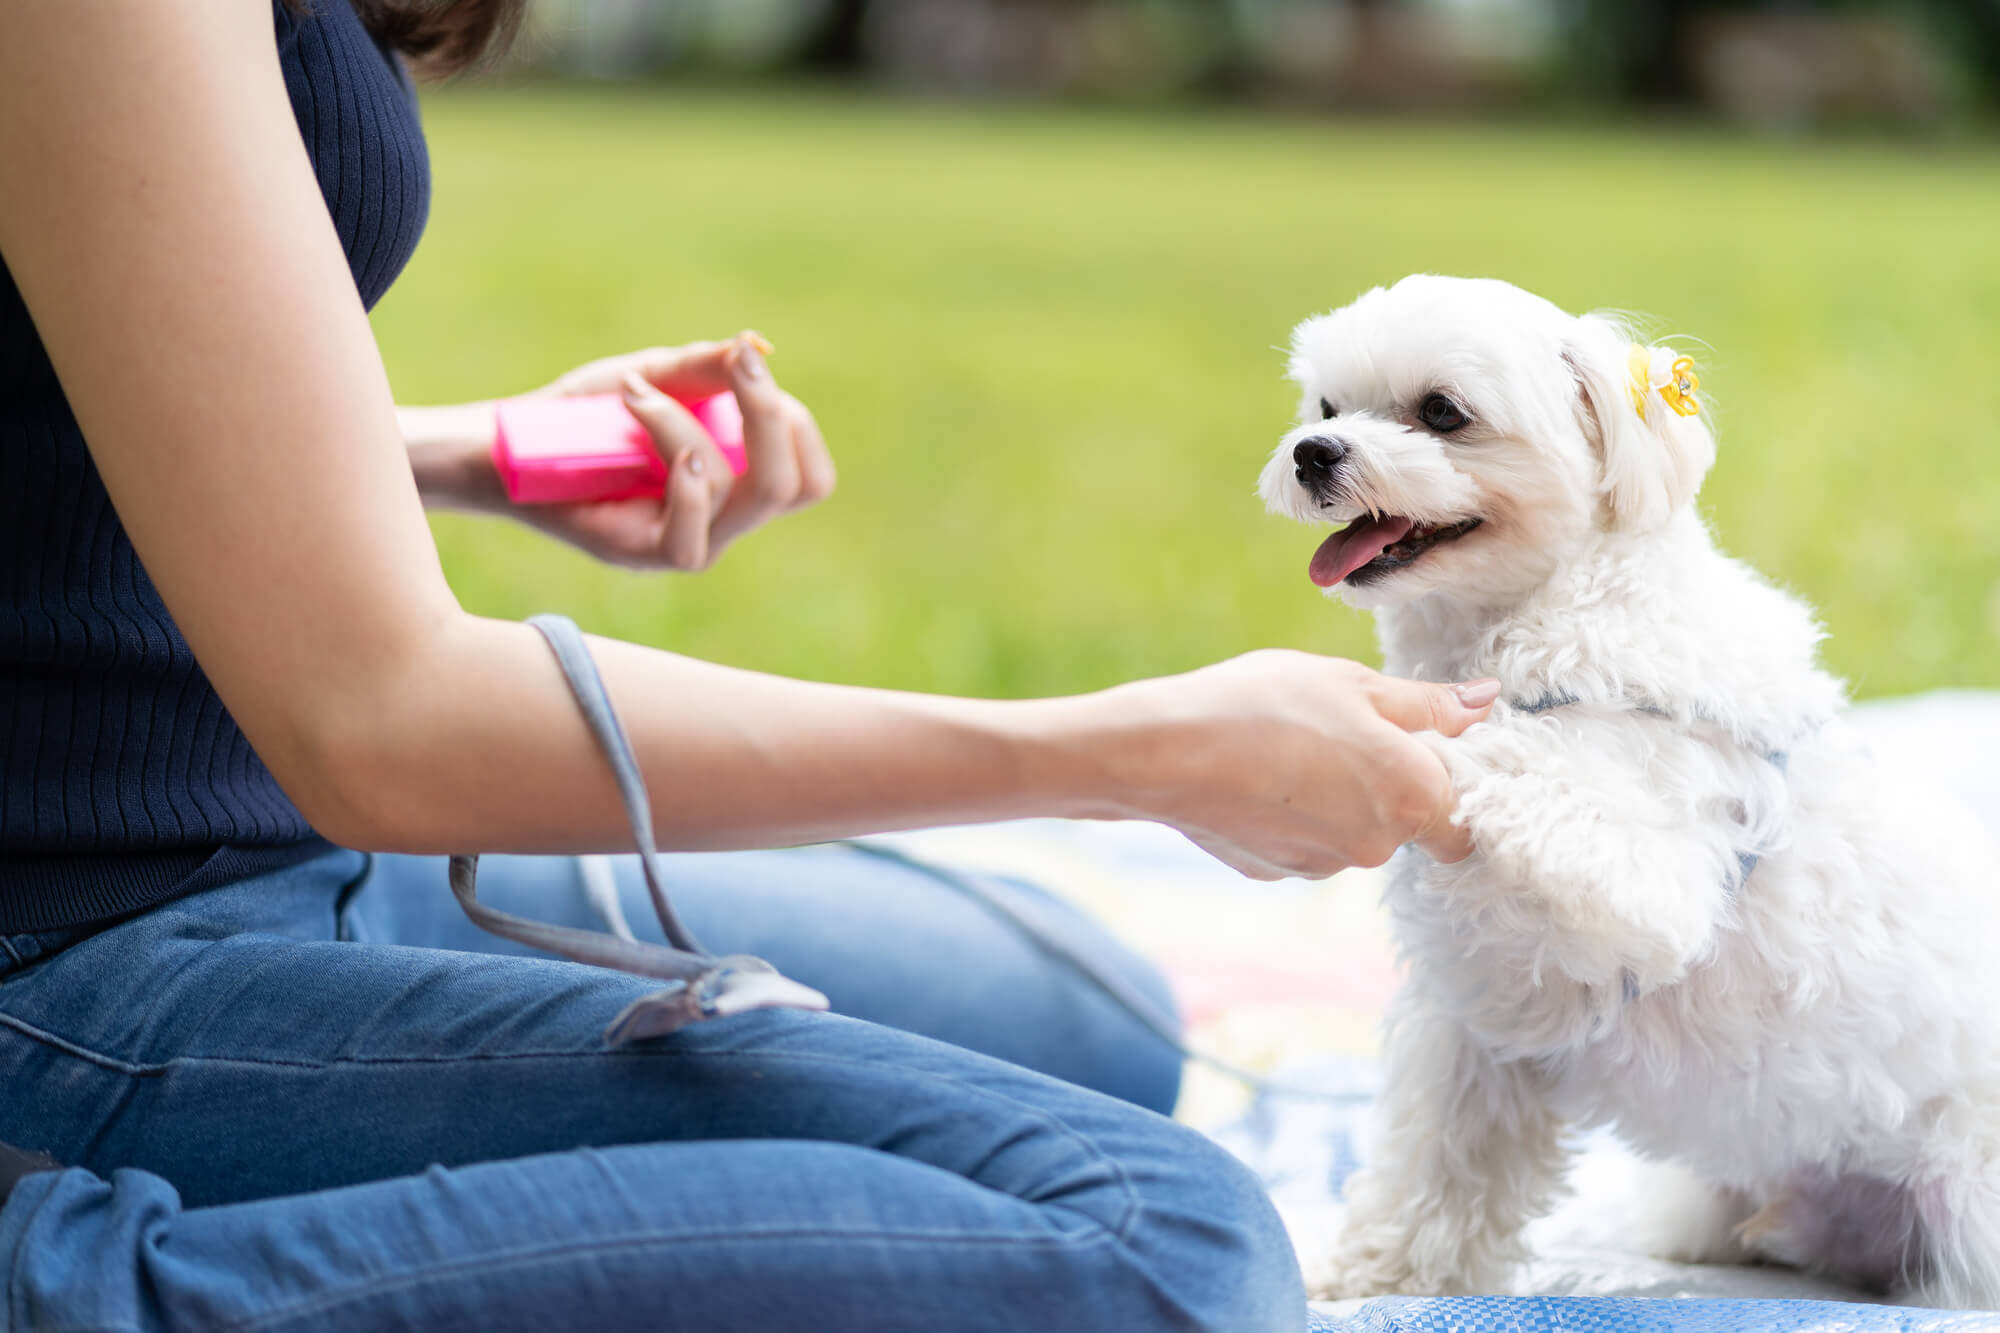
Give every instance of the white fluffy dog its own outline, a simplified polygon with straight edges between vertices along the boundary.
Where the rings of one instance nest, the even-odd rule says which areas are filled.
[[[1261,474],[1270,508],[1309,524],[1341,525],[1311,557],[1312,580],[1377,613],[1389,672],[1439,681],[1497,676],[1505,690],[1491,722],[1439,745],[1477,852],[1455,866],[1406,850],[1386,896],[1411,974],[1388,1017],[1381,1129],[1371,1163],[1349,1183],[1346,1228],[1317,1285],[1329,1296],[1503,1290],[1526,1223],[1549,1209],[1561,1188],[1570,1128],[1611,1124],[1644,1155],[1685,1168],[1701,1188],[1660,1195],[1674,1259],[1783,1261],[1930,1304],[2000,1306],[2000,873],[1980,831],[1945,805],[1883,781],[1839,720],[1844,690],[1815,661],[1820,632],[1808,608],[1717,550],[1691,503],[1715,452],[1691,363],[1600,315],[1575,316],[1502,282],[1414,276],[1297,328],[1290,362],[1304,411]]]

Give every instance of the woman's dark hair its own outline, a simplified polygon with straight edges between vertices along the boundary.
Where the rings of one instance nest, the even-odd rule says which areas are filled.
[[[401,53],[419,76],[441,79],[502,55],[518,31],[527,0],[352,0],[354,11],[377,41]],[[299,13],[309,13],[313,0],[286,0],[288,7]]]

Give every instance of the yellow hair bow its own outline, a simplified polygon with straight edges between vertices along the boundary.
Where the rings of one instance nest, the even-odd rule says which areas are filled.
[[[1701,409],[1697,394],[1700,385],[1692,357],[1682,356],[1672,361],[1666,382],[1654,385],[1652,373],[1652,349],[1634,342],[1628,354],[1629,388],[1635,410],[1643,418],[1646,414],[1645,396],[1648,389],[1656,388],[1661,397],[1674,412],[1682,416],[1696,415]]]

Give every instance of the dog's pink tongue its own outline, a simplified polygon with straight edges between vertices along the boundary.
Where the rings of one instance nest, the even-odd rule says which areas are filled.
[[[1407,535],[1413,525],[1410,519],[1397,517],[1379,517],[1359,520],[1344,529],[1329,536],[1316,550],[1310,562],[1309,575],[1317,586],[1327,588],[1339,584],[1353,572],[1377,557],[1387,547]]]

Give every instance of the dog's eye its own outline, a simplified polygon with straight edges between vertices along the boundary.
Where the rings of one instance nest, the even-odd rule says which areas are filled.
[[[1467,424],[1468,418],[1458,407],[1442,394],[1432,394],[1422,401],[1418,409],[1418,418],[1427,426],[1436,431],[1443,432],[1455,431]]]
[[[1336,416],[1337,412],[1327,399],[1323,398],[1319,402],[1322,412],[1322,419],[1330,419]]]

